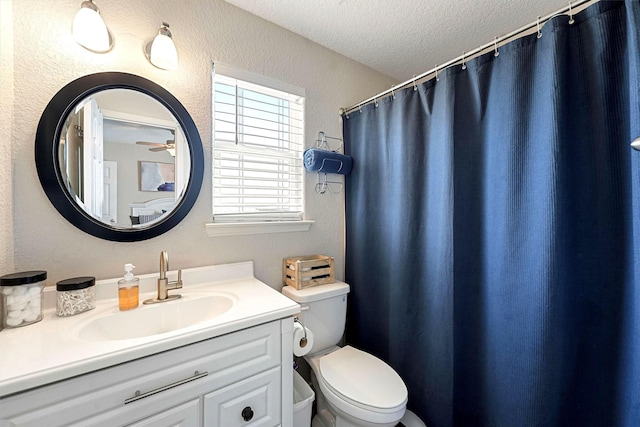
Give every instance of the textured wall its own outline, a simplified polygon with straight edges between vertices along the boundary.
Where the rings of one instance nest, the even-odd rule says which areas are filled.
[[[4,166],[0,167],[0,273],[13,271],[14,267],[13,244],[13,214],[12,206],[13,202],[12,179],[12,140],[13,118],[13,50],[12,1],[6,1],[0,0],[0,136],[0,164]]]
[[[392,85],[394,81],[359,64],[219,0],[141,0],[134,2],[100,0],[96,2],[115,39],[114,49],[103,56],[86,51],[72,40],[70,31],[72,19],[80,4],[78,0],[19,0],[13,2],[13,85],[15,104],[1,110],[13,111],[13,200],[7,196],[4,186],[10,176],[5,169],[0,172],[2,196],[1,219],[10,218],[13,204],[14,269],[44,269],[49,271],[49,284],[67,277],[89,275],[105,278],[119,276],[125,262],[134,262],[138,274],[157,271],[160,250],[168,249],[173,269],[254,259],[257,277],[279,290],[281,283],[281,258],[288,256],[320,253],[335,256],[338,278],[344,277],[344,195],[318,195],[313,191],[315,176],[307,173],[306,192],[307,217],[316,221],[309,232],[209,238],[203,225],[211,220],[211,89],[210,74],[212,60],[306,88],[306,144],[312,146],[318,131],[323,130],[329,135],[340,135],[339,107],[350,105]],[[101,71],[121,71],[141,75],[165,87],[179,99],[191,114],[201,134],[205,151],[205,177],[199,197],[192,211],[181,224],[164,235],[147,241],[130,243],[104,241],[83,233],[61,217],[47,199],[40,185],[34,165],[34,137],[39,118],[49,99],[65,84],[80,76]],[[163,19],[169,22],[179,51],[180,67],[176,72],[158,70],[148,63],[143,54],[143,46],[155,33]],[[2,268],[12,268],[12,263],[3,261]],[[0,234],[4,252],[6,248],[4,234]]]

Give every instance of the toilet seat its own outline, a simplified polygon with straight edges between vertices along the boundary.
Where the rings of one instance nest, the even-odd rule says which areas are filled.
[[[346,346],[319,358],[317,377],[322,391],[329,401],[337,408],[364,421],[383,424],[400,420],[405,412],[408,394],[405,384],[397,373],[386,363],[372,355],[349,346]]]

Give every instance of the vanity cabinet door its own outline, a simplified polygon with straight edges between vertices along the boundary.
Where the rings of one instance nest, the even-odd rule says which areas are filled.
[[[281,423],[280,410],[281,370],[277,367],[222,389],[215,391],[204,396],[204,426],[233,427],[241,426],[252,427],[275,427]]]

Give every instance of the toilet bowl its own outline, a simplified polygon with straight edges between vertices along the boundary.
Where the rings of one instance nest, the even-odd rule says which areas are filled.
[[[407,400],[407,389],[399,375],[389,366],[379,359],[365,352],[349,346],[332,348],[325,352],[306,357],[313,373],[312,381],[319,389],[324,401],[318,403],[318,413],[326,419],[335,418],[335,425],[332,420],[324,425],[349,426],[370,426],[389,427],[396,426],[405,413]],[[322,413],[322,404],[327,405],[330,413]]]
[[[313,427],[395,427],[405,414],[408,394],[405,384],[397,373],[383,361],[368,353],[350,346],[341,347],[337,346],[343,335],[346,321],[346,296],[349,291],[349,285],[341,282],[331,284],[320,285],[298,290],[288,286],[283,287],[282,293],[301,305],[300,322],[313,333],[315,338],[311,350],[305,357],[312,369],[312,384],[316,392],[317,414],[313,420]]]

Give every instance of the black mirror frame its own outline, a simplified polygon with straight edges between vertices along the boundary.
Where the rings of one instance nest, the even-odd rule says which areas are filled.
[[[204,166],[204,154],[201,138],[193,120],[182,104],[169,92],[157,84],[140,76],[119,72],[103,72],[80,77],[63,87],[51,100],[46,107],[40,119],[37,129],[35,143],[35,159],[38,175],[43,189],[51,202],[61,215],[78,228],[89,234],[102,239],[123,242],[131,242],[144,240],[159,236],[176,226],[189,212],[197,199],[202,185]],[[135,229],[124,229],[114,228],[93,218],[78,206],[63,181],[60,169],[58,153],[61,134],[66,119],[78,102],[95,93],[109,89],[131,89],[150,96],[158,101],[172,113],[180,125],[188,143],[191,159],[190,176],[183,196],[174,210],[166,218],[147,228]]]

